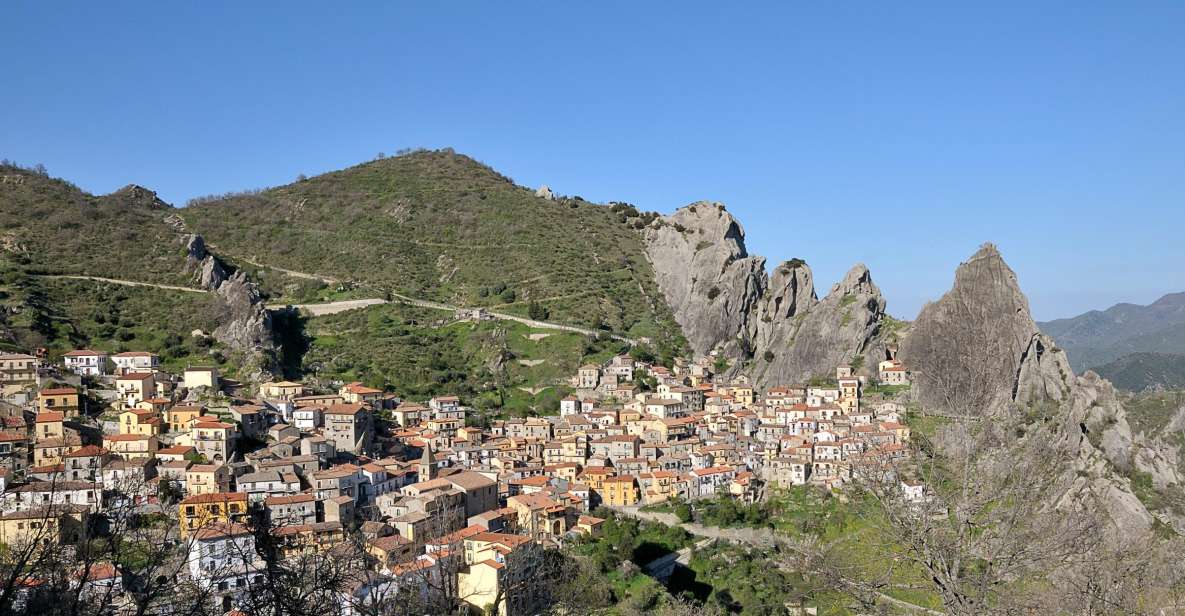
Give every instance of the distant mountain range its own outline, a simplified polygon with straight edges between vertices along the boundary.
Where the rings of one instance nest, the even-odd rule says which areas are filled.
[[[1171,293],[1146,306],[1122,303],[1102,311],[1091,311],[1075,317],[1039,323],[1041,330],[1055,339],[1058,345],[1066,351],[1074,371],[1079,372],[1091,369],[1112,380],[1122,389],[1139,390],[1157,386],[1178,387],[1185,385],[1185,293]]]

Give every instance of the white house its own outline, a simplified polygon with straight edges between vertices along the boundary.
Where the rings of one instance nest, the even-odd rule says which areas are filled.
[[[128,352],[119,353],[111,357],[115,364],[117,374],[124,374],[134,372],[151,372],[159,368],[160,364],[160,357],[154,353],[146,352],[133,351]]]
[[[105,374],[105,366],[108,355],[104,352],[88,350],[75,350],[65,353],[63,357],[66,369],[81,376],[99,376]]]
[[[200,586],[218,593],[232,595],[245,592],[250,585],[262,583],[261,567],[255,548],[254,536],[247,527],[239,524],[227,524],[215,523],[199,529],[193,533],[188,555],[188,566],[191,579]]]

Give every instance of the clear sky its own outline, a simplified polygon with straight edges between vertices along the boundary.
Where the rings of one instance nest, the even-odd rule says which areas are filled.
[[[950,286],[954,267],[985,241],[995,241],[1017,273],[1039,319],[1061,317],[1123,301],[1146,303],[1167,292],[1185,290],[1185,2],[991,2],[974,9],[962,3],[455,2],[338,3],[6,3],[1,18],[0,157],[34,163],[97,194],[138,182],[178,206],[194,196],[283,183],[409,147],[454,147],[527,184],[600,201],[622,200],[665,213],[700,198],[725,202],[747,229],[749,250],[775,261],[801,256],[814,268],[821,294],[856,261],[865,261],[889,299],[889,312],[908,318]]]

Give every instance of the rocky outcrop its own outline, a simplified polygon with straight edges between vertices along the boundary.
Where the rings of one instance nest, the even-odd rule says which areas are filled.
[[[966,410],[987,415],[1005,408],[1012,403],[1040,399],[1061,400],[1067,396],[1072,374],[1064,354],[1039,331],[1030,315],[1027,299],[1020,290],[1014,273],[1007,265],[994,245],[986,244],[957,269],[953,287],[939,300],[924,307],[901,345],[900,356],[913,373],[913,396],[923,407],[962,412]]]
[[[228,278],[225,270],[213,254],[209,253],[202,237],[196,234],[190,234],[186,244],[187,255],[186,260],[186,272],[193,274],[194,282],[200,286],[209,290],[216,290]]]
[[[822,300],[809,305],[804,300],[796,308],[794,314],[784,314],[756,320],[755,351],[753,372],[757,382],[764,385],[802,381],[817,377],[831,377],[837,366],[858,364],[877,333],[884,317],[885,301],[878,287],[872,282],[870,272],[864,264],[857,264],[829,292]],[[779,267],[774,276],[775,283],[781,271]],[[809,270],[803,276],[809,278]]]
[[[217,287],[216,293],[223,301],[226,307],[226,317],[213,332],[213,338],[235,350],[256,354],[269,353],[275,350],[270,316],[264,305],[255,284],[249,281],[241,271],[234,274]]]
[[[185,271],[192,274],[196,284],[215,293],[223,303],[223,311],[217,327],[212,333],[213,338],[234,352],[242,354],[249,369],[258,376],[271,370],[277,349],[274,340],[271,318],[255,284],[248,280],[244,272],[240,271],[230,275],[215,255],[209,252],[201,235],[193,234],[186,237],[186,260]]]
[[[734,361],[734,372],[744,367],[761,387],[832,375],[837,365],[849,364],[866,349],[878,331],[886,304],[865,266],[858,265],[820,301],[816,297],[811,269],[799,259],[783,262],[767,277],[764,258],[747,254],[742,226],[719,203],[699,202],[677,210],[673,215],[656,220],[645,232],[646,252],[654,270],[656,281],[693,351],[698,357],[717,350]]]
[[[766,291],[765,258],[747,255],[742,227],[720,203],[699,202],[680,209],[670,216],[658,219],[645,231],[646,251],[654,270],[657,283],[694,353],[699,357],[718,349],[733,357],[743,357],[747,352],[748,321]]]
[[[924,410],[955,415],[970,414],[985,418],[1009,416],[1055,428],[1040,437],[1049,439],[1048,446],[1068,454],[1072,467],[1064,469],[1060,504],[1093,502],[1109,516],[1117,530],[1130,536],[1150,530],[1155,519],[1137,496],[1128,478],[1133,472],[1148,473],[1158,489],[1181,483],[1174,461],[1141,435],[1133,435],[1124,409],[1110,383],[1091,372],[1075,378],[1064,352],[1037,328],[1014,274],[994,245],[987,244],[957,269],[953,288],[938,301],[926,305],[900,345],[900,356],[913,373],[913,397]]]

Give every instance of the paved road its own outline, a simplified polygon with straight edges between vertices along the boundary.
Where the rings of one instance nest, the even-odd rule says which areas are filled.
[[[346,300],[324,303],[284,305],[268,305],[267,308],[272,310],[283,309],[289,307],[298,309],[307,312],[313,316],[329,315],[370,306],[389,303],[382,299],[373,298],[371,299]]]
[[[40,278],[55,279],[87,280],[124,286],[147,287],[169,290],[197,293],[208,293],[209,291],[205,289],[142,282],[107,278],[102,277],[75,275],[36,275]]]

